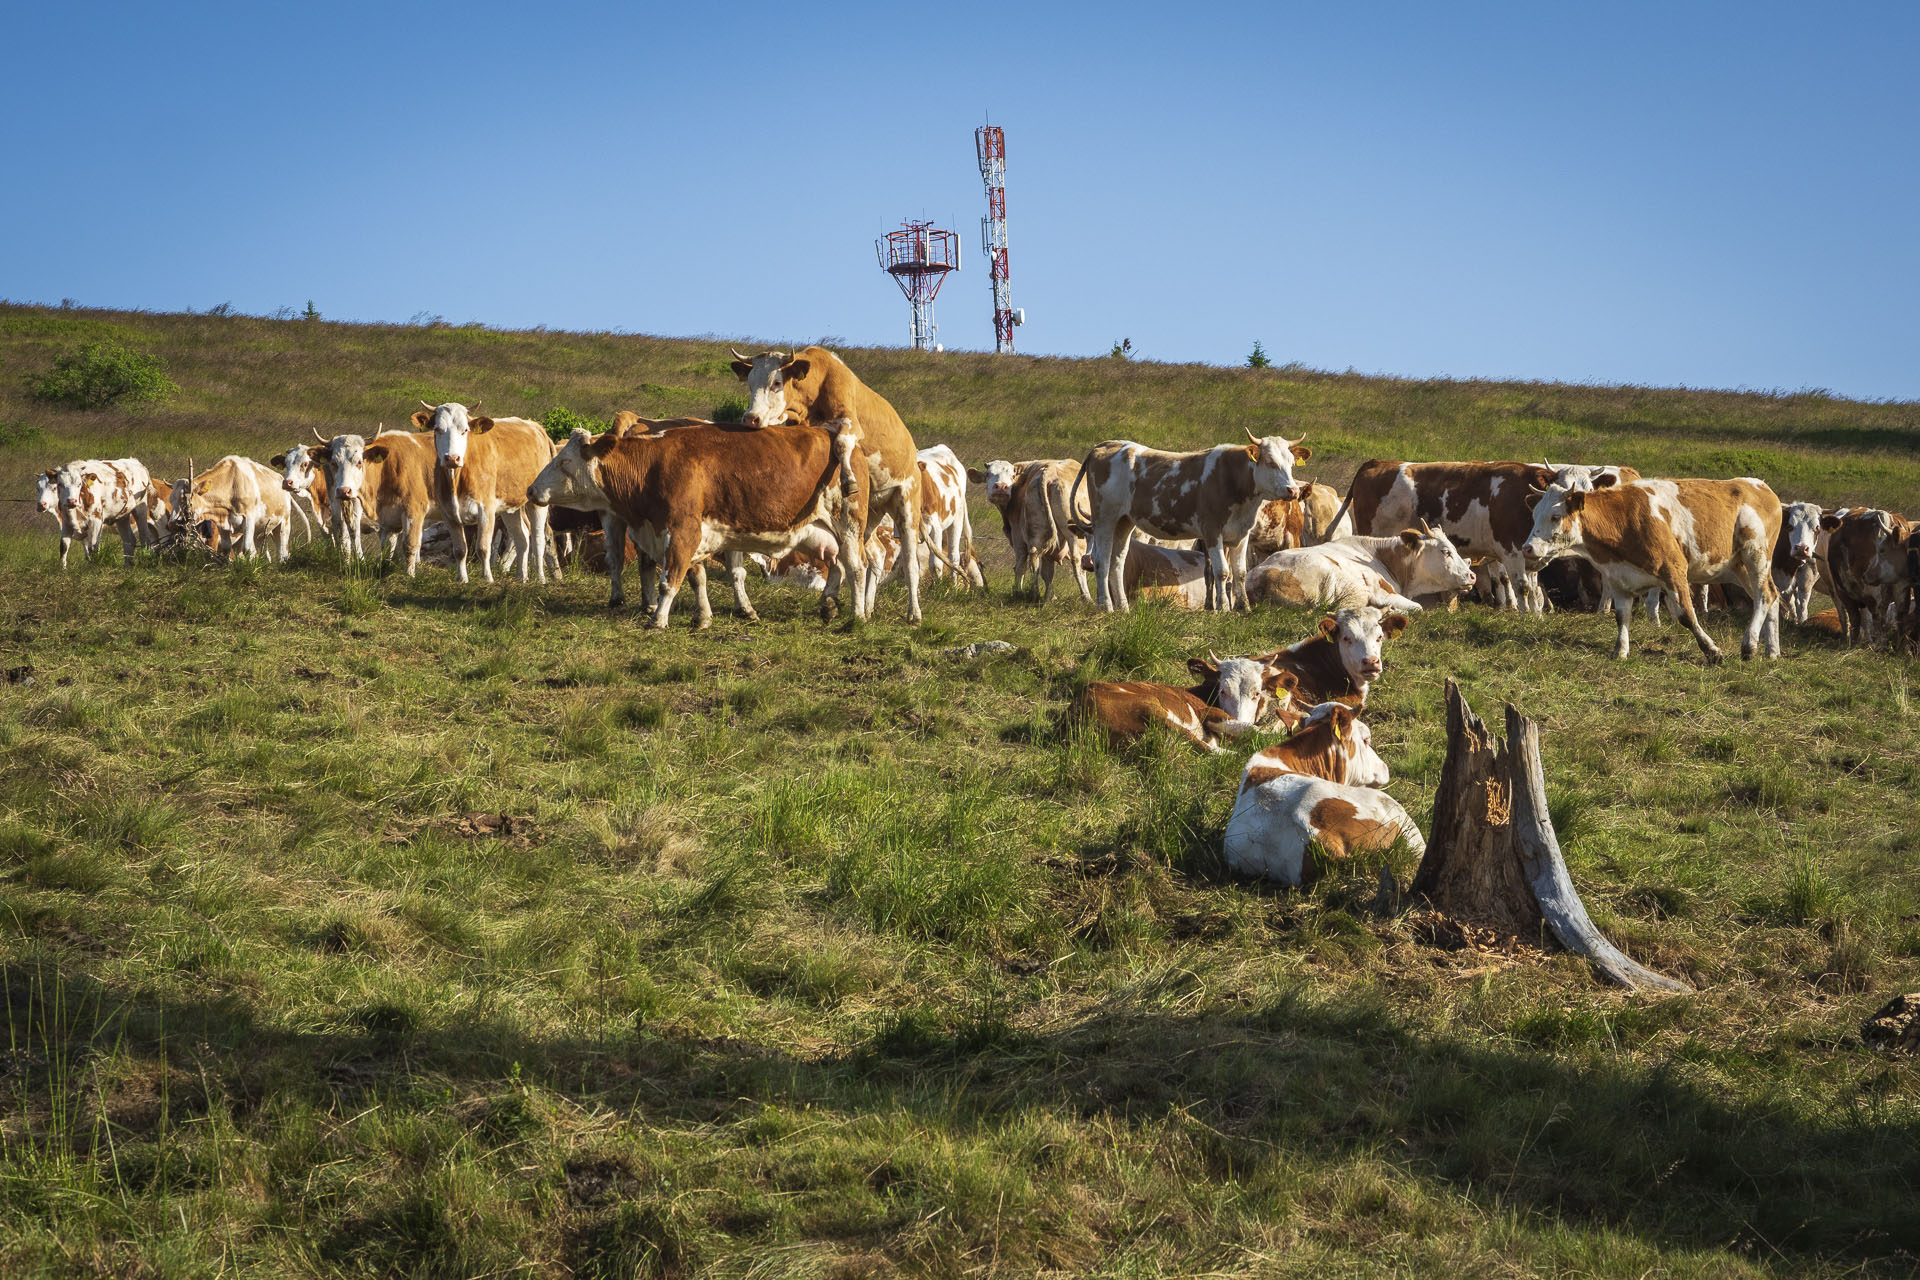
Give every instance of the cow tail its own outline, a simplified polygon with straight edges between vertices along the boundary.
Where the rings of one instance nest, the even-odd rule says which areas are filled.
[[[1092,530],[1091,521],[1083,528],[1077,526],[1074,518],[1077,508],[1078,495],[1081,487],[1086,481],[1092,459],[1100,446],[1094,446],[1085,457],[1070,493],[1065,514],[1068,532],[1077,537],[1090,537]],[[1091,500],[1089,495],[1089,505],[1091,508]]]
[[[1350,488],[1339,509],[1324,531],[1322,541],[1331,541],[1342,519],[1346,516],[1353,502],[1354,488]]]

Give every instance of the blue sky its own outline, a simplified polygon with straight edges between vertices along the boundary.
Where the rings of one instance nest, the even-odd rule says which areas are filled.
[[[1378,373],[1828,389],[1848,396],[1920,398],[1920,321],[1915,318],[1920,7],[1905,5],[1631,4],[1022,5],[999,20],[976,6],[526,4],[92,4],[84,1],[6,10],[0,138],[11,171],[0,209],[0,297],[159,309],[318,307],[328,318],[403,321],[422,313],[495,325],[904,344],[908,309],[873,259],[873,238],[912,215],[958,230],[967,256],[936,307],[948,347],[991,348],[990,288],[977,251],[984,203],[971,132],[988,114],[1006,129],[1012,278],[1023,352],[1099,354],[1125,336],[1147,358],[1239,363],[1257,338],[1275,360]]]

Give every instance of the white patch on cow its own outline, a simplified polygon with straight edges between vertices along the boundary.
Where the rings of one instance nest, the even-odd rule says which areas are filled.
[[[435,444],[437,466],[448,469],[455,469],[464,465],[471,429],[468,408],[459,402],[447,402],[434,408],[431,423]]]

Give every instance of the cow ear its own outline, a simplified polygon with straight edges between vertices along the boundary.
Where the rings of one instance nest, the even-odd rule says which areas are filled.
[[[622,432],[615,430],[596,435],[587,446],[588,453],[594,457],[603,457],[612,451],[624,436]]]
[[[274,456],[269,459],[269,465],[282,468],[285,466],[286,454],[282,453]]]
[[[433,419],[433,413],[425,409],[415,411],[411,416],[411,420],[417,430],[425,430],[431,427]]]
[[[1837,529],[1843,521],[1838,514],[1827,514],[1820,517],[1819,526],[1822,530],[1830,532]]]
[[[388,446],[375,444],[366,447],[363,453],[363,458],[367,461],[380,461],[386,458],[389,452]]]
[[[1322,618],[1318,626],[1318,630],[1320,634],[1330,634],[1335,630],[1338,624],[1336,617],[1330,615]]]
[[[1578,512],[1584,506],[1587,495],[1585,491],[1575,490],[1565,494],[1565,509],[1570,513]]]
[[[1421,535],[1418,531],[1407,529],[1400,532],[1398,536],[1403,545],[1410,549],[1418,549],[1421,542]]]
[[[490,431],[494,425],[494,418],[483,416],[469,418],[469,430],[474,433],[484,433]]]
[[[753,367],[750,361],[736,359],[731,362],[730,366],[740,380],[746,380],[751,373]]]
[[[1295,445],[1292,450],[1293,457],[1296,462],[1303,462],[1309,460],[1313,455],[1313,451],[1311,447],[1301,446]]]
[[[786,363],[782,368],[783,375],[790,380],[804,379],[810,371],[810,361],[805,359],[794,359]]]
[[[1604,473],[1593,478],[1592,483],[1594,490],[1610,487],[1616,484],[1618,477],[1612,473]]]
[[[1206,660],[1195,657],[1188,660],[1187,665],[1189,672],[1199,678],[1204,679],[1217,676],[1219,668]]]
[[[967,467],[966,474],[969,483],[980,484],[985,483],[987,478],[985,472],[973,467]]]
[[[1385,636],[1389,639],[1395,638],[1403,632],[1409,624],[1410,619],[1405,614],[1392,614],[1383,619],[1382,625]]]
[[[1356,712],[1351,706],[1344,704],[1337,704],[1328,718],[1334,729],[1336,739],[1348,737],[1356,717]]]
[[[1295,673],[1281,669],[1269,669],[1264,681],[1265,686],[1271,691],[1284,691],[1290,694],[1299,688],[1299,678]]]

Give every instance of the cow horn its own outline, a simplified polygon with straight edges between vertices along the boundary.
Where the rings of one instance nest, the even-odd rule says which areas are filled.
[[[1304,441],[1305,437],[1304,436],[1288,441],[1289,448],[1296,446]]]
[[[1250,442],[1257,446],[1262,442],[1258,437],[1254,436],[1250,429],[1242,427]]]
[[[323,445],[329,444],[330,440],[326,437],[322,436],[316,429],[309,427],[316,440]]]
[[[751,359],[730,346],[729,351],[736,360],[751,363]]]
[[[1208,654],[1209,661],[1216,667],[1220,664],[1220,660],[1215,652],[1209,647]]]
[[[477,400],[467,407],[470,414],[478,411],[484,402]]]
[[[436,411],[438,406],[422,400],[419,403],[430,412]]]

